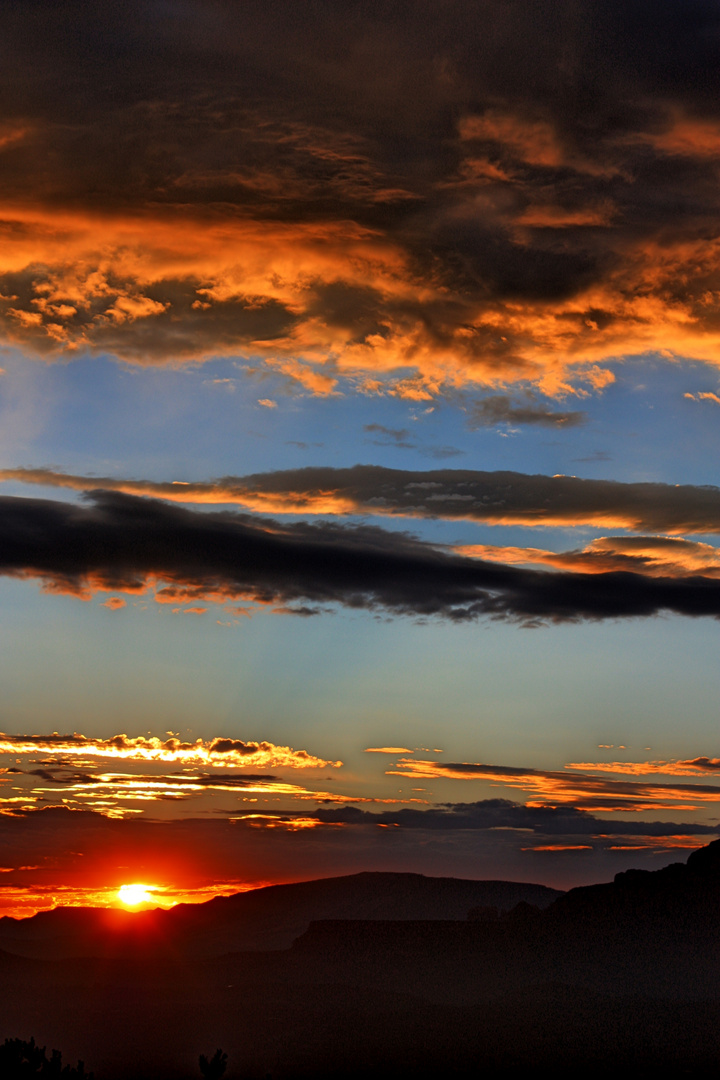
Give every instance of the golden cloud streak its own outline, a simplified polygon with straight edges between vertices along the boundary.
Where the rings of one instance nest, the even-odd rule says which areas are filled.
[[[712,545],[668,536],[654,537],[602,537],[594,540],[581,551],[555,552],[543,549],[480,544],[470,545],[459,545],[453,549],[461,555],[504,564],[546,565],[556,569],[588,573],[603,573],[623,571],[639,573],[649,576],[676,577],[699,575],[707,577],[720,577],[720,549]]]
[[[277,829],[292,832],[303,831],[311,829],[344,828],[347,824],[343,822],[323,822],[315,818],[305,817],[294,817],[290,818],[267,814],[246,814],[229,818],[228,820],[235,823],[242,822],[253,828],[270,829]]]
[[[629,836],[616,837],[611,834],[600,834],[597,838],[602,840],[615,839],[621,842],[608,846],[606,850],[616,851],[621,850],[645,850],[650,849],[663,850],[695,850],[705,845],[709,839],[706,835],[701,838],[695,836],[681,834],[661,837],[643,836]]]
[[[488,765],[480,763],[465,763],[445,764],[434,761],[403,759],[397,763],[397,770],[388,770],[387,775],[394,775],[415,779],[435,779],[478,780],[515,789],[519,789],[535,797],[528,800],[528,806],[571,804],[578,809],[610,811],[680,809],[689,811],[697,809],[697,803],[720,802],[720,786],[700,785],[678,785],[621,781],[568,772],[555,772]]]
[[[589,850],[593,850],[592,845],[587,845],[579,844],[575,845],[565,844],[547,844],[545,845],[538,845],[530,847],[524,847],[520,849],[523,851],[549,852],[559,852]]]
[[[681,776],[710,775],[714,773],[720,776],[720,759],[714,758],[701,757],[695,759],[683,760],[632,762],[568,763],[564,768],[589,772],[598,772],[640,776],[655,774]]]
[[[371,747],[364,750],[365,753],[399,754],[406,753],[412,753],[413,751],[404,747]]]
[[[160,482],[120,479],[108,477],[86,477],[55,472],[47,469],[30,469],[0,469],[0,481],[19,481],[23,483],[61,487],[78,491],[88,491],[98,488],[133,495],[160,498],[173,502],[206,505],[236,505],[252,511],[279,514],[350,514],[358,511],[358,503],[350,497],[331,491],[309,491],[267,492],[221,481],[206,483],[196,483],[181,481]]]
[[[378,800],[360,798],[323,791],[316,791],[278,780],[271,779],[241,785],[224,782],[221,776],[208,779],[188,779],[137,777],[130,775],[114,774],[110,776],[102,775],[74,783],[62,784],[62,801],[111,799],[123,801],[155,802],[184,800],[194,795],[210,794],[220,791],[244,796],[261,794],[265,795],[286,796],[306,801],[311,800],[340,803],[373,802]],[[34,794],[58,794],[58,787],[37,787],[32,788]]]
[[[17,755],[42,752],[71,757],[81,754],[91,757],[110,758],[125,760],[162,762],[196,766],[256,768],[339,768],[343,762],[323,759],[312,755],[305,751],[266,742],[246,742],[242,740],[219,737],[208,741],[184,742],[174,737],[164,740],[154,737],[130,737],[125,734],[119,734],[108,739],[95,738],[76,733],[69,735],[32,735],[16,736],[0,733],[0,753]]]

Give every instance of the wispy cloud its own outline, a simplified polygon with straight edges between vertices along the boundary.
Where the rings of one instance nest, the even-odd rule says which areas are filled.
[[[108,817],[122,817],[136,811],[128,810],[126,803],[139,803],[184,802],[194,797],[227,792],[241,794],[245,800],[252,796],[270,796],[276,799],[308,801],[324,803],[357,803],[385,801],[322,790],[309,789],[272,775],[234,775],[225,773],[205,774],[154,774],[120,773],[70,774],[47,770],[28,770],[27,775],[46,781],[45,786],[36,779],[27,792],[31,802],[50,804],[59,784],[62,789],[61,801],[63,806],[85,805]]]
[[[401,759],[389,774],[425,780],[431,779],[478,780],[524,791],[530,796],[530,804],[568,804],[582,810],[600,810],[605,812],[680,809],[688,811],[698,809],[698,804],[720,801],[720,786],[629,781],[601,778],[575,771],[582,766],[568,766],[567,771],[551,771],[466,762],[452,763],[413,759]],[[695,775],[693,770],[679,775]]]
[[[469,427],[475,427],[502,424],[515,426],[520,425],[531,425],[560,428],[576,427],[586,422],[586,414],[581,411],[564,411],[553,409],[539,405],[530,400],[524,403],[514,403],[510,397],[503,395],[493,395],[485,398],[473,404],[469,411]]]
[[[720,775],[720,758],[699,757],[693,759],[656,761],[626,762],[569,763],[564,767],[587,772],[599,772],[622,775],[634,775],[641,776],[655,774],[661,774],[667,776],[703,776]]]

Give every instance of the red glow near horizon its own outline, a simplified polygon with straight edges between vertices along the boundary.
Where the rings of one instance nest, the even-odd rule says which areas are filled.
[[[101,888],[62,886],[46,891],[18,887],[0,888],[0,918],[7,917],[18,919],[29,918],[43,911],[48,911],[60,907],[85,907],[136,912],[157,908],[166,909],[182,904],[200,904],[219,896],[227,896],[265,886],[274,882],[261,881],[250,884],[243,882],[227,882],[189,888],[145,885],[149,899],[127,900],[120,895],[121,891],[137,884],[133,883],[129,886],[110,886]]]

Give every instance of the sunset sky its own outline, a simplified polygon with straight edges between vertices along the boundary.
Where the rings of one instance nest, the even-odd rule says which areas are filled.
[[[120,884],[145,881],[168,903],[270,883],[375,869],[535,881],[560,887],[605,880],[629,866],[657,868],[720,836],[720,488],[720,9],[706,0],[303,0],[127,0],[123,4],[5,0],[0,26],[0,914],[26,914],[61,903],[113,903]]]

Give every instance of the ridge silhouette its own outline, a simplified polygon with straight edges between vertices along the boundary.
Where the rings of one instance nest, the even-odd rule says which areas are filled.
[[[0,918],[0,949],[26,956],[61,959],[81,955],[127,955],[129,948],[176,956],[208,957],[233,951],[285,949],[317,919],[465,919],[470,908],[489,905],[507,911],[523,900],[546,908],[561,892],[537,884],[434,877],[411,873],[365,872],[357,874],[270,886],[196,904],[183,904],[167,910],[133,911],[93,908],[59,908],[25,919]]]

